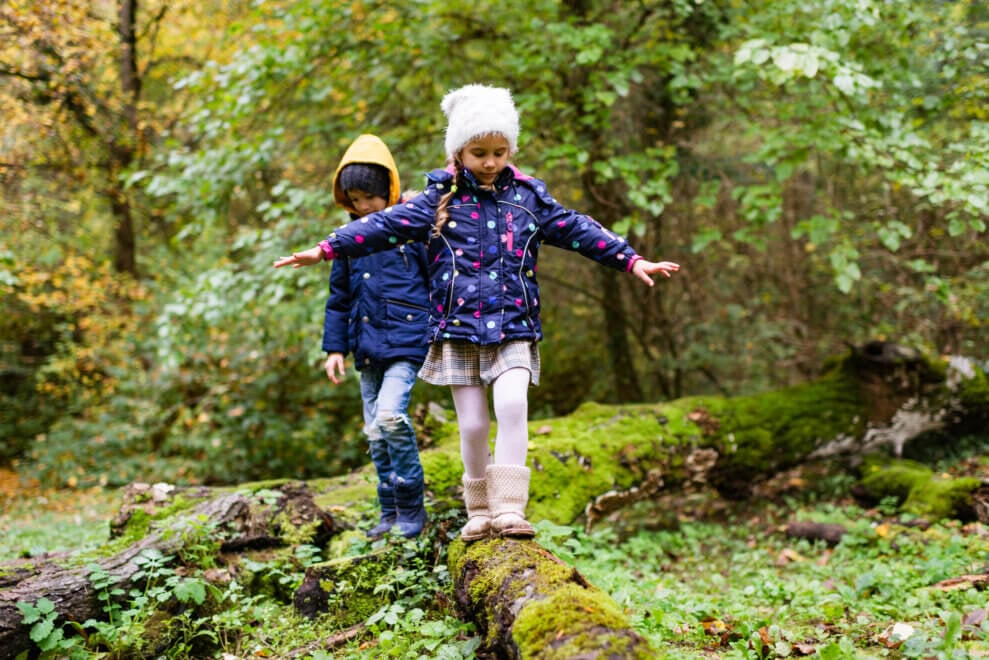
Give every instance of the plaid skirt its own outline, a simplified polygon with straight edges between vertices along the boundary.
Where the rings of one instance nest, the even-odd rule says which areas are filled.
[[[526,368],[530,373],[530,380],[533,385],[539,385],[540,363],[537,342],[522,340],[484,346],[465,341],[446,340],[432,343],[424,363],[419,372],[419,378],[433,385],[480,385],[489,386],[499,375],[512,368]]]

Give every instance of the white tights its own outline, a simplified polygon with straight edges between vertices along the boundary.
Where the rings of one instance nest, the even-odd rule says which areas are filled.
[[[497,423],[494,458],[494,464],[525,465],[528,445],[527,395],[531,372],[523,368],[512,368],[499,375],[492,384],[494,413]],[[486,389],[483,385],[451,386],[460,432],[462,458],[467,478],[476,479],[485,478],[485,467],[492,461],[488,441],[490,421]]]

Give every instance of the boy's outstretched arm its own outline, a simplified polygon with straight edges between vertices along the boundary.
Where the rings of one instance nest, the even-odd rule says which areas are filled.
[[[301,252],[294,253],[290,256],[283,256],[274,261],[274,267],[277,268],[290,265],[294,268],[298,268],[303,266],[314,265],[324,260],[324,255],[322,250],[319,245]]]
[[[668,278],[672,276],[672,273],[677,272],[680,267],[677,263],[668,261],[654,262],[643,259],[639,259],[634,262],[632,269],[633,274],[649,286],[653,286],[654,282],[650,275],[661,273]]]

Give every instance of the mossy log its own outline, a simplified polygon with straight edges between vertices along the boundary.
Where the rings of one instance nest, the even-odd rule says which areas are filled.
[[[782,471],[810,461],[840,459],[858,465],[871,454],[897,455],[912,438],[937,429],[944,439],[982,432],[989,428],[989,382],[984,371],[969,360],[931,358],[892,344],[871,343],[831,362],[819,378],[797,386],[756,395],[735,397],[688,397],[665,403],[609,406],[587,403],[568,417],[534,423],[530,442],[531,492],[528,510],[531,519],[570,524],[582,519],[589,524],[630,503],[672,490],[710,486],[729,498],[746,498],[758,483]],[[446,476],[443,469],[453,461],[437,456],[428,459],[426,472],[435,491],[456,488],[459,464]]]
[[[455,595],[459,609],[478,626],[487,647],[500,657],[533,659],[612,658],[632,659],[657,657],[657,653],[640,634],[636,632],[615,602],[606,594],[594,587],[578,572],[532,541],[492,539],[465,545],[458,541],[451,546],[449,565],[456,584]]]
[[[11,658],[32,647],[28,627],[22,624],[22,615],[15,605],[20,602],[36,603],[42,596],[52,602],[64,621],[83,621],[104,618],[102,603],[90,577],[95,572],[103,572],[114,587],[127,591],[136,586],[140,555],[154,550],[165,555],[180,555],[192,546],[210,548],[217,554],[255,548],[289,545],[303,542],[322,543],[339,530],[332,517],[314,504],[312,492],[302,483],[285,483],[269,487],[258,483],[253,490],[217,491],[205,488],[186,489],[163,485],[134,484],[126,490],[122,509],[111,525],[112,537],[109,543],[96,551],[61,555],[0,566],[0,575],[6,576],[0,588],[0,658]]]

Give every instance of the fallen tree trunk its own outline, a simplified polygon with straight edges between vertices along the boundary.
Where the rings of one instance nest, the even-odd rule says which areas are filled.
[[[607,406],[586,404],[567,417],[540,422],[530,455],[532,471],[529,517],[567,524],[583,519],[588,525],[629,504],[670,490],[713,487],[726,498],[745,499],[756,485],[782,471],[813,460],[839,461],[854,467],[870,454],[898,455],[912,439],[937,428],[947,438],[989,429],[989,383],[985,373],[969,360],[928,358],[895,345],[875,343],[853,350],[814,381],[781,390],[743,397],[690,397],[657,404]],[[434,469],[432,478],[437,486],[443,470]]]
[[[589,584],[581,574],[532,541],[494,539],[465,545],[458,542],[451,547],[450,568],[455,580],[457,606],[478,626],[487,646],[501,657],[514,659],[567,658],[656,658],[657,654],[643,637],[634,630],[618,606],[608,595]]]
[[[285,544],[285,536],[303,528],[311,529],[313,542],[323,542],[336,531],[333,519],[313,503],[311,491],[303,484],[289,483],[263,490],[263,500],[250,491],[217,493],[208,489],[177,489],[172,486],[135,484],[128,489],[122,509],[112,525],[116,536],[103,550],[104,556],[87,560],[85,556],[61,555],[35,563],[29,572],[21,563],[17,571],[0,571],[7,574],[6,584],[0,589],[0,658],[11,658],[32,647],[28,627],[22,624],[23,616],[17,607],[17,602],[36,603],[42,596],[52,602],[62,621],[84,622],[89,619],[104,619],[103,605],[90,575],[101,574],[100,580],[126,592],[139,584],[140,556],[152,550],[166,556],[180,554],[190,543],[212,543],[217,552],[241,550],[248,547],[267,547]]]

